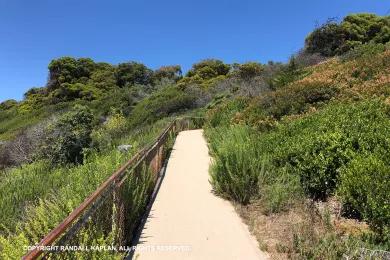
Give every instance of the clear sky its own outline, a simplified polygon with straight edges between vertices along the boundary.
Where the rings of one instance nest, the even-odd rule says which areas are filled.
[[[63,56],[90,57],[97,61],[106,61],[114,64],[132,60],[141,62],[152,68],[157,68],[162,65],[179,64],[186,70],[195,62],[205,58],[219,58],[228,63],[236,62],[257,61],[265,63],[269,60],[286,61],[291,54],[303,46],[304,38],[314,27],[317,22],[321,23],[332,17],[341,18],[347,14],[358,12],[369,12],[381,15],[390,14],[390,4],[388,0],[251,0],[118,0],[0,0],[0,101],[11,98],[20,99],[26,90],[35,86],[44,86],[47,78],[47,65],[53,59]]]

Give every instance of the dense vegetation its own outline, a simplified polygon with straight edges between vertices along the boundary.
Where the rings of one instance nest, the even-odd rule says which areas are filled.
[[[306,50],[313,53],[319,53],[326,56],[340,55],[356,47],[370,42],[375,43],[387,43],[390,39],[390,17],[387,16],[383,17],[377,16],[373,14],[352,14],[354,15],[349,15],[344,18],[340,24],[332,20],[329,21],[312,32],[306,39]]]
[[[196,63],[184,76],[179,65],[165,66],[154,71],[143,64],[133,61],[114,65],[94,61],[88,58],[62,57],[49,63],[49,74],[46,86],[29,89],[21,102],[9,100],[0,103],[0,258],[19,258],[24,254],[23,245],[35,243],[57,224],[122,163],[153,139],[173,117],[184,114],[197,113],[206,117],[205,131],[214,160],[211,169],[211,181],[216,193],[247,207],[260,204],[264,215],[283,215],[303,204],[323,202],[336,198],[342,205],[342,216],[368,222],[370,229],[360,234],[338,233],[321,215],[322,223],[328,223],[320,235],[314,236],[314,232],[294,233],[289,245],[279,245],[279,250],[294,258],[339,258],[344,254],[352,255],[359,247],[390,250],[389,164],[390,152],[390,44],[389,18],[367,14],[348,15],[340,23],[331,21],[314,30],[307,38],[303,49],[292,57],[287,64],[272,62],[265,64],[250,62],[242,64],[227,64],[217,59],[207,59]],[[145,179],[130,179],[129,187],[134,223],[139,219],[153,184],[145,171]],[[88,230],[80,238],[83,243],[110,243],[112,234],[101,234],[99,230]],[[132,144],[131,150],[125,154],[116,148],[122,144]],[[309,207],[304,216],[313,219],[314,209]],[[86,258],[107,257],[103,255],[90,255]]]
[[[243,95],[231,90],[223,96],[217,96],[210,104],[206,113],[207,124],[206,133],[214,159],[211,169],[211,181],[217,193],[251,209],[261,206],[261,214],[280,216],[292,210],[312,219],[311,225],[326,226],[319,232],[308,225],[293,233],[293,238],[287,243],[277,245],[277,253],[284,253],[293,258],[328,259],[337,259],[343,256],[360,257],[359,248],[390,250],[389,168],[390,133],[390,81],[389,77],[390,53],[388,26],[389,18],[363,14],[347,16],[342,23],[327,23],[308,36],[304,50],[291,58],[290,62],[269,75],[270,65],[265,65],[259,74],[269,88],[257,95]],[[316,216],[310,203],[326,203],[335,199],[341,204],[341,215],[345,218],[352,218],[367,222],[370,229],[363,232],[341,233],[333,228],[327,214],[315,222]],[[352,46],[351,40],[356,38],[349,29],[362,33],[359,44]],[[310,53],[317,56],[309,58],[320,63],[311,67],[306,61]],[[324,61],[321,57],[344,54]],[[248,223],[256,223],[256,219],[249,218]],[[341,30],[344,38],[338,39]],[[335,45],[344,49],[334,50]]]

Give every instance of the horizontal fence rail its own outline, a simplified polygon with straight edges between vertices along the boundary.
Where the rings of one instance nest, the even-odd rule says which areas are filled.
[[[140,151],[114,173],[104,182],[60,223],[23,257],[23,259],[35,259],[39,258],[46,259],[62,259],[75,258],[74,252],[62,251],[61,247],[69,245],[73,246],[78,244],[87,243],[97,243],[96,237],[103,238],[111,244],[125,247],[130,245],[132,239],[137,226],[138,219],[142,214],[145,207],[145,201],[138,206],[137,196],[146,197],[154,188],[159,173],[162,168],[168,151],[173,144],[175,137],[180,131],[201,128],[203,124],[203,118],[197,117],[187,117],[185,118],[178,118],[169,124],[155,141],[150,145]]]

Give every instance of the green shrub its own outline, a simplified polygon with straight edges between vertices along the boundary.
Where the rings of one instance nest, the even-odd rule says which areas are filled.
[[[386,133],[390,132],[390,120],[387,114],[387,107],[380,101],[371,100],[365,102],[346,104],[333,104],[324,110],[311,116],[281,126],[276,133],[272,134],[269,138],[276,138],[270,141],[276,144],[273,151],[274,157],[274,162],[278,165],[283,166],[287,164],[301,177],[301,181],[307,193],[316,198],[325,198],[333,192],[338,182],[338,178],[341,167],[360,154],[380,153],[384,156],[389,154],[390,141]]]
[[[211,172],[213,185],[218,192],[229,198],[242,202],[248,202],[250,198],[259,195],[263,201],[267,212],[276,212],[288,208],[291,203],[289,197],[299,196],[301,187],[306,194],[315,199],[325,199],[339,188],[339,193],[344,202],[365,219],[377,232],[388,233],[389,213],[388,181],[390,150],[390,140],[388,136],[390,132],[390,118],[389,107],[380,100],[366,100],[366,101],[346,103],[330,103],[325,109],[301,118],[291,121],[283,121],[270,132],[255,132],[245,127],[239,125],[212,129],[206,131],[214,161]],[[261,174],[260,160],[265,157],[269,158],[270,165],[268,168],[271,174]],[[260,189],[253,189],[255,182],[261,183]],[[259,176],[267,176],[264,181],[258,181]],[[284,176],[280,174],[284,170],[289,173]]]
[[[384,44],[378,43],[380,44],[374,43],[368,43],[366,44],[360,45],[351,50],[342,56],[341,55],[341,60],[344,61],[349,61],[357,59],[365,58],[369,58],[385,51],[388,47]]]
[[[343,167],[340,173],[340,183],[338,188],[338,192],[343,202],[349,206],[353,210],[360,214],[365,219],[370,223],[371,227],[381,234],[388,233],[388,238],[390,238],[390,195],[389,191],[390,183],[390,166],[388,163],[388,157],[386,161],[374,155],[370,155],[368,156],[360,156],[356,158]]]
[[[148,68],[143,64],[135,62],[131,61],[133,62],[122,63],[118,65],[116,71],[115,76],[117,81],[116,83],[119,87],[123,87],[130,86],[137,84],[141,84],[146,85],[151,83],[152,81],[153,71]]]
[[[266,172],[264,168],[264,163],[260,156],[260,153],[254,143],[254,137],[248,128],[241,126],[234,126],[229,129],[223,128],[216,130],[210,130],[209,136],[211,153],[215,157],[210,169],[211,182],[216,192],[221,195],[239,202],[245,204],[249,202],[251,198],[258,195],[259,184],[266,176]]]
[[[256,127],[258,130],[265,131],[272,129],[277,125],[277,121],[285,116],[303,113],[307,111],[312,107],[320,107],[325,103],[330,101],[338,92],[338,88],[327,83],[310,82],[308,83],[298,83],[273,91],[268,92],[250,101],[248,105],[240,113],[236,113],[235,115],[234,121]]]
[[[42,151],[43,156],[54,163],[79,163],[83,161],[83,149],[90,147],[91,141],[91,135],[94,117],[90,110],[86,107],[80,106],[75,106],[72,111],[66,113],[59,118],[57,122],[56,122],[48,128],[48,134],[43,146]]]
[[[11,99],[12,100],[7,100],[0,103],[0,110],[8,110],[16,106],[19,103],[15,100]]]
[[[93,130],[91,134],[92,142],[93,142],[93,146],[100,149],[104,149],[109,147],[113,144],[114,140],[119,139],[126,131],[128,126],[127,124],[127,120],[122,113],[112,112],[112,114],[102,126],[98,129]]]
[[[234,116],[239,112],[243,110],[247,105],[247,101],[241,98],[230,100],[225,100],[223,95],[214,99],[212,103],[208,105],[208,110],[206,113],[206,120],[209,126],[213,127],[230,125]]]
[[[369,42],[376,43],[386,43],[390,41],[390,36],[389,32],[390,28],[390,16],[378,16],[374,14],[364,13],[357,14],[352,14],[345,17],[341,23],[337,23],[334,21],[329,21],[315,30],[306,38],[305,45],[306,50],[311,53],[320,53],[325,56],[333,56],[342,54],[356,47]]]
[[[264,69],[263,65],[259,63],[255,62],[246,62],[248,63],[238,64],[234,64],[233,66],[233,70],[231,74],[234,76],[244,80],[249,80],[257,76],[260,76]]]
[[[57,225],[107,178],[116,170],[134,155],[134,153],[154,140],[167,125],[169,120],[160,120],[153,125],[146,126],[138,130],[133,130],[122,140],[127,143],[131,141],[134,145],[134,149],[129,153],[123,153],[113,149],[100,153],[93,151],[81,165],[68,165],[56,168],[44,161],[35,162],[32,164],[9,170],[6,174],[0,176],[0,259],[19,259],[27,252],[23,249],[28,245],[35,245],[40,239]],[[155,176],[144,168],[140,174],[130,175],[123,186],[123,194],[130,213],[126,217],[130,223],[137,223],[152,190]],[[96,222],[91,221],[93,229],[81,229],[76,238],[79,245],[112,245],[112,233],[102,232],[101,227],[108,225],[97,225]],[[113,259],[112,255],[108,256],[103,255],[108,252],[94,252],[71,252],[71,259]],[[110,227],[112,219],[103,219],[107,215],[100,216]]]
[[[184,110],[193,108],[195,105],[195,97],[185,92],[174,87],[166,87],[152,94],[148,97],[139,102],[134,108],[130,116],[130,122],[131,126],[138,126],[140,125],[154,122],[173,113],[177,113]]]

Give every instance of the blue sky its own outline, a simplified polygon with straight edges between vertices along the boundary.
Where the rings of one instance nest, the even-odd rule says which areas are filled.
[[[341,18],[349,13],[362,12],[369,12],[383,15],[390,14],[390,2],[386,0],[299,0],[295,1],[285,0],[262,1],[258,0],[192,0],[188,1],[170,0],[129,0],[125,1],[113,0],[33,0],[0,0],[0,101],[11,98],[21,99],[24,92],[31,87],[44,85],[47,78],[47,65],[53,59],[63,56],[90,57],[97,61],[106,61],[114,64],[131,60],[139,61],[152,68],[157,68],[162,65],[179,64],[186,70],[195,62],[205,58],[218,58],[230,63],[234,62],[257,61],[265,63],[269,60],[286,61],[291,54],[303,46],[304,38],[314,27],[317,22],[321,23],[331,16]]]

